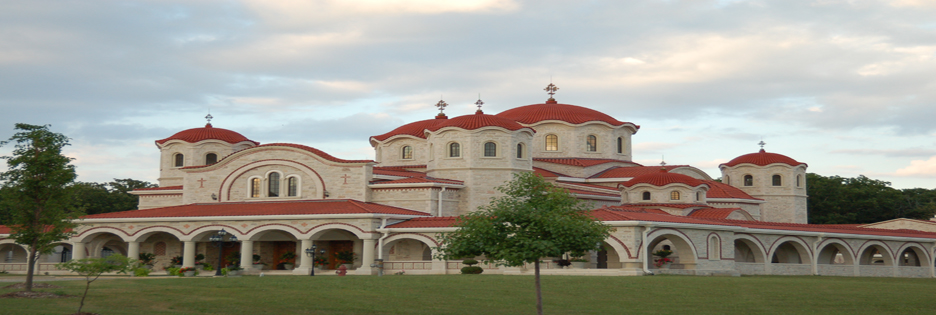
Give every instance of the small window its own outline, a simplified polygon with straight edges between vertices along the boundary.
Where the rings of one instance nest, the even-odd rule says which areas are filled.
[[[251,179],[250,188],[250,192],[251,198],[259,198],[260,196],[260,191],[261,179],[259,178],[253,178]]]
[[[701,192],[696,192],[696,196],[695,200],[697,201],[701,201]]]
[[[672,191],[670,195],[670,199],[673,200],[680,200],[680,193],[677,191]]]
[[[269,174],[268,179],[268,197],[278,197],[280,192],[280,174],[275,172]]]
[[[665,245],[661,248],[664,250],[671,251],[671,249],[670,245]]]
[[[724,178],[724,180],[725,184],[730,185],[731,185],[730,177],[727,174]]]
[[[709,244],[709,260],[720,260],[720,248],[719,239],[713,235],[710,239]]]
[[[778,175],[776,174],[772,176],[772,185],[775,186],[782,186],[782,179],[781,175]]]
[[[545,141],[546,141],[545,146],[545,150],[548,151],[558,151],[558,136],[553,134],[551,134],[546,136]]]
[[[616,145],[617,147],[617,152],[618,154],[622,154],[623,152],[623,138],[618,136]]]
[[[184,155],[180,153],[176,153],[174,157],[174,166],[177,167],[183,167],[184,165]]]
[[[495,157],[497,156],[496,149],[496,144],[493,142],[486,142],[484,145],[484,156],[487,157]]]
[[[154,246],[154,254],[157,256],[165,256],[166,254],[167,248],[167,244],[164,242],[157,242]]]
[[[642,193],[642,200],[651,200],[651,193],[646,191]]]
[[[298,178],[294,176],[288,178],[287,181],[288,190],[287,195],[290,197],[294,197],[298,195]]]
[[[522,159],[523,157],[523,155],[524,147],[522,143],[518,143],[517,146],[517,152],[516,156],[518,159]]]
[[[746,175],[743,177],[744,181],[744,186],[753,186],[753,176],[751,175]]]
[[[797,175],[796,178],[796,186],[798,187],[802,187],[801,184],[801,175]]]
[[[402,149],[402,159],[413,159],[413,148],[410,146],[404,146]]]
[[[596,152],[597,150],[597,137],[593,135],[588,135],[586,141],[586,150],[589,152]]]
[[[449,157],[460,157],[460,144],[458,143],[451,143],[449,146]]]
[[[205,164],[208,165],[214,164],[217,163],[217,154],[213,153],[207,153],[205,157]]]

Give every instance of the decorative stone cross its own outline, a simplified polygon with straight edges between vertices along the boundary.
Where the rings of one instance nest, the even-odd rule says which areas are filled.
[[[440,114],[444,112],[444,110],[448,105],[444,100],[440,100],[435,106],[439,108],[440,112]]]
[[[347,180],[351,177],[346,174],[345,174],[339,178],[341,178],[345,179],[344,180],[344,184],[348,184]]]
[[[559,88],[552,83],[551,83],[543,90],[547,91],[550,96],[550,100],[551,98],[552,100],[555,93]]]
[[[204,188],[203,183],[204,185],[204,182],[208,181],[202,178],[198,180],[197,180],[200,184],[200,188]]]

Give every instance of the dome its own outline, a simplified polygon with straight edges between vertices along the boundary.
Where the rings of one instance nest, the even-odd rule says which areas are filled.
[[[541,104],[536,104],[518,107],[500,113],[495,116],[513,120],[528,125],[543,121],[552,120],[563,121],[572,124],[579,124],[598,121],[607,123],[614,126],[621,126],[627,124],[633,125],[636,130],[640,127],[628,122],[621,122],[608,115],[592,109],[574,105],[560,104],[553,100]]]
[[[435,125],[448,120],[445,116],[440,115],[434,119],[422,120],[403,125],[387,133],[371,137],[373,139],[379,141],[383,141],[397,135],[408,135],[420,138],[425,139],[424,131],[429,128]]]
[[[762,149],[759,152],[747,154],[737,157],[726,163],[719,165],[722,166],[732,167],[734,166],[747,163],[761,166],[765,166],[776,163],[780,163],[790,165],[790,166],[805,165],[806,163],[799,162],[785,155],[774,153],[769,153]]]
[[[432,131],[436,131],[446,127],[455,127],[467,130],[473,130],[485,127],[500,127],[512,131],[528,128],[521,125],[513,120],[492,115],[483,114],[479,110],[477,113],[470,115],[465,115],[446,120],[425,129]]]
[[[698,179],[686,175],[675,173],[669,173],[665,168],[661,168],[659,172],[651,173],[637,176],[628,181],[620,184],[626,187],[631,187],[638,184],[649,184],[655,186],[664,186],[669,184],[678,183],[685,184],[691,187],[694,187],[706,184]]]
[[[210,139],[223,141],[232,144],[246,141],[254,143],[256,145],[260,143],[248,139],[239,133],[227,129],[219,128],[214,128],[209,122],[204,128],[194,128],[181,131],[167,138],[155,141],[157,145],[159,145],[171,140],[178,140],[190,143],[197,143],[197,142]]]

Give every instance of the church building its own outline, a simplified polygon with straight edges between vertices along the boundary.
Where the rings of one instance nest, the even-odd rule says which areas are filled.
[[[612,275],[682,274],[689,275],[816,275],[910,277],[933,277],[936,252],[936,222],[902,219],[863,225],[808,225],[806,163],[763,149],[749,153],[724,153],[735,158],[721,165],[715,177],[691,165],[643,165],[633,162],[632,144],[641,126],[580,106],[559,103],[553,97],[557,88],[550,83],[547,102],[517,107],[495,114],[484,113],[479,99],[477,112],[449,118],[444,112],[446,102],[438,102],[439,114],[433,118],[412,122],[367,139],[375,151],[375,160],[346,160],[302,144],[261,142],[209,123],[202,127],[184,130],[154,142],[160,156],[158,187],[133,191],[139,198],[139,210],[91,215],[80,218],[74,236],[40,261],[39,272],[56,272],[54,263],[74,258],[99,257],[117,253],[136,258],[142,253],[155,254],[156,270],[172,265],[173,257],[181,257],[181,266],[191,267],[203,262],[233,264],[254,272],[308,275],[312,268],[329,273],[341,263],[350,263],[350,274],[373,275],[377,270],[371,265],[380,259],[387,273],[404,271],[408,274],[455,274],[463,267],[462,261],[435,259],[440,235],[451,231],[458,216],[473,212],[499,194],[494,188],[522,172],[534,172],[592,206],[591,216],[614,228],[599,250],[585,255],[585,264],[568,268],[557,263],[562,257],[544,258],[543,274]],[[9,229],[0,228],[0,270],[26,272],[25,248],[6,238]],[[485,274],[532,274],[532,268],[507,268],[485,263]],[[661,263],[655,251],[672,250],[671,263]],[[223,229],[228,245],[219,250],[213,241]],[[315,248],[316,262],[305,253]]]

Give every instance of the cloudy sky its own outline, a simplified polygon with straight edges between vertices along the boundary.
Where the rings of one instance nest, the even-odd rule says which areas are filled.
[[[809,164],[809,172],[852,177],[860,174],[892,182],[898,188],[936,186],[936,0],[734,0],[688,1],[358,0],[310,1],[287,0],[65,1],[30,0],[0,2],[0,140],[11,137],[14,123],[48,124],[73,139],[67,154],[75,158],[80,181],[107,181],[118,177],[155,181],[158,176],[158,151],[153,142],[185,129],[202,126],[210,109],[215,127],[233,129],[258,142],[294,142],[312,146],[346,159],[374,158],[367,139],[411,121],[432,118],[440,96],[452,105],[446,112],[450,117],[472,113],[479,92],[487,114],[545,101],[544,87],[552,80],[560,89],[555,97],[559,102],[590,107],[643,126],[634,138],[635,161],[650,165],[659,163],[696,165],[718,178],[717,165],[739,155],[756,151],[762,138],[768,151],[782,153]]]

